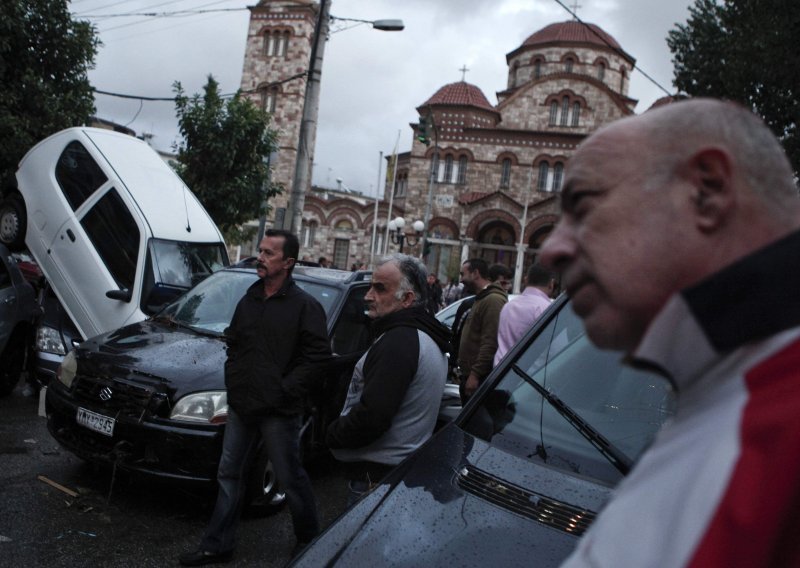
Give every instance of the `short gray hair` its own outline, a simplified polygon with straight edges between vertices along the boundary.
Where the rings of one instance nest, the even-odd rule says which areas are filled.
[[[396,293],[396,298],[400,301],[406,292],[413,292],[415,296],[415,300],[412,306],[424,306],[427,298],[427,281],[428,271],[425,265],[417,258],[407,255],[399,253],[396,253],[382,257],[377,263],[375,267],[380,267],[388,263],[394,263],[397,267],[401,274],[401,278],[398,289]]]

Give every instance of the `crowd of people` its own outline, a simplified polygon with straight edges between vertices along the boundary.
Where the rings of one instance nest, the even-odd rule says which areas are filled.
[[[800,307],[795,290],[795,253],[800,251],[800,204],[794,173],[777,139],[760,119],[738,104],[694,98],[607,125],[584,141],[570,160],[561,197],[562,217],[540,251],[540,263],[529,266],[523,292],[509,303],[512,272],[474,257],[460,265],[460,278],[444,285],[416,258],[396,253],[378,261],[365,299],[374,332],[373,343],[356,364],[340,416],[329,427],[326,441],[335,457],[347,465],[351,503],[430,438],[447,376],[457,380],[465,403],[553,299],[557,274],[596,346],[625,352],[627,363],[659,370],[674,386],[681,401],[677,412],[621,485],[566,563],[570,566],[800,566],[800,543],[795,536],[800,490],[800,391],[796,383],[800,362]],[[227,332],[228,358],[225,366],[229,411],[219,472],[219,496],[199,548],[179,558],[184,566],[230,561],[243,500],[243,473],[258,434],[265,438],[279,483],[285,489],[299,551],[320,531],[315,499],[297,447],[301,403],[331,356],[323,309],[294,283],[291,274],[300,249],[295,234],[270,229],[260,244],[257,281],[240,301]],[[437,310],[465,296],[451,331],[433,317]]]

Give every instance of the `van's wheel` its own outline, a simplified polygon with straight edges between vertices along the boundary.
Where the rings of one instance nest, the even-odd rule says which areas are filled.
[[[248,482],[245,501],[250,515],[259,515],[274,512],[282,507],[286,499],[285,493],[279,488],[276,476],[271,463],[264,448],[259,448],[257,455],[252,468]]]
[[[23,371],[25,359],[25,348],[22,334],[18,333],[11,337],[2,353],[0,353],[0,397],[6,396],[12,392],[16,386]]]
[[[12,193],[0,203],[0,242],[6,246],[11,251],[16,252],[25,249],[25,243],[26,225],[27,221],[24,201],[20,195],[16,193]]]

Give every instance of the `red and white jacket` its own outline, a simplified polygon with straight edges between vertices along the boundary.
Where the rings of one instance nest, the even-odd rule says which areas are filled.
[[[676,386],[679,397],[678,411],[621,485],[564,565],[570,567],[783,567],[800,566],[800,233],[796,233],[754,253],[671,299],[652,323],[632,359],[660,367]]]

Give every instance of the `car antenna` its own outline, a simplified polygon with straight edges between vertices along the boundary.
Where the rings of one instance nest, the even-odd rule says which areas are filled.
[[[188,206],[186,200],[186,192],[189,188],[184,184],[183,196],[185,211],[187,224],[186,228],[187,232],[191,232],[190,220],[189,219]]]

